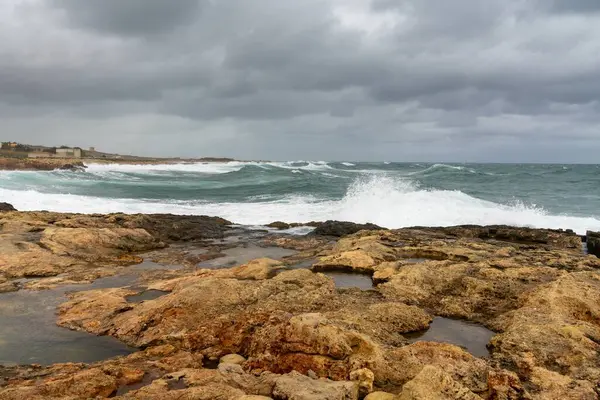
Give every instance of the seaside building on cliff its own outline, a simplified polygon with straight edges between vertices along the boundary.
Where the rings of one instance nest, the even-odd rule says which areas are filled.
[[[18,144],[17,142],[3,142],[2,145],[2,149],[9,150],[14,150],[16,147],[17,149]]]
[[[50,150],[45,148],[37,149],[33,149],[33,151],[28,154],[28,158],[82,158],[82,150],[79,148],[70,148],[64,147],[62,148],[52,149],[52,151],[48,151]]]

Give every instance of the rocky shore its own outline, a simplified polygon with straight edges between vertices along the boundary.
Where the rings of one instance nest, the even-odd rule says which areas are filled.
[[[162,215],[89,215],[10,211],[0,212],[0,294],[0,320],[11,308],[2,309],[2,296],[35,293],[51,294],[70,284],[53,317],[62,328],[115,338],[136,350],[129,354],[88,363],[55,364],[50,358],[31,365],[13,365],[5,358],[0,335],[0,378],[0,399],[76,399],[99,398],[150,399],[351,399],[598,399],[600,378],[600,258],[583,253],[581,238],[572,232],[506,227],[411,228],[394,230],[336,222],[313,223],[317,230],[305,236],[291,235],[282,222],[262,231],[244,229],[220,218]],[[477,357],[471,347],[481,331],[490,333],[485,338],[488,354]],[[371,280],[369,287],[352,287],[355,278]],[[460,332],[444,336],[444,326],[460,326]]]
[[[50,171],[59,169],[62,170],[81,170],[86,168],[86,165],[93,164],[126,164],[155,165],[185,163],[220,163],[237,161],[229,158],[224,158],[208,157],[196,159],[173,159],[126,157],[115,159],[91,158],[75,159],[53,158],[17,158],[0,156],[0,170],[17,171]]]
[[[54,158],[35,159],[25,158],[12,158],[0,157],[0,170],[17,171],[50,171],[58,169],[67,170],[75,170],[84,169],[85,167],[84,163],[80,161]]]

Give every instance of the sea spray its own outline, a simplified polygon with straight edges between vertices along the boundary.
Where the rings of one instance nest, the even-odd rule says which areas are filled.
[[[9,202],[22,210],[47,210],[67,212],[98,213],[110,212],[196,214],[220,216],[240,224],[257,225],[279,220],[294,222],[334,219],[364,223],[370,222],[391,228],[411,226],[445,226],[463,224],[502,224],[537,227],[575,229],[579,234],[588,230],[600,230],[600,183],[595,166],[551,166],[411,164],[356,163],[354,168],[340,163],[293,161],[264,163],[246,162],[152,165],[130,165],[94,164],[85,172],[56,171],[52,172],[0,172],[0,200]]]

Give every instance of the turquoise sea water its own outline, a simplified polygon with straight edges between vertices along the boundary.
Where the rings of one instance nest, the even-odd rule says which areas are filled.
[[[204,214],[220,216],[241,224],[258,225],[277,220],[292,222],[333,219],[369,222],[392,228],[408,226],[440,226],[462,224],[505,224],[554,228],[570,228],[582,233],[587,229],[600,230],[600,165],[480,164],[374,163],[299,162],[269,163],[235,162],[223,164],[125,165],[90,165],[86,172],[0,172],[0,201],[7,201],[22,210],[47,210],[91,213],[102,212]]]

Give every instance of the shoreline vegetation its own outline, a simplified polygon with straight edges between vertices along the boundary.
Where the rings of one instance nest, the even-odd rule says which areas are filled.
[[[494,226],[420,227],[389,230],[376,226],[331,221],[309,223],[315,229],[307,235],[292,235],[281,221],[259,230],[241,227],[221,218],[201,216],[102,214],[89,215],[46,212],[19,212],[7,204],[0,204],[0,362],[0,399],[78,399],[82,398],[163,399],[379,399],[597,399],[600,374],[597,363],[600,346],[600,258],[582,251],[582,238],[571,231]],[[96,361],[57,364],[52,347],[54,324],[92,338],[108,337],[130,347],[131,351],[115,357],[109,350],[84,355]],[[24,303],[18,306],[5,299],[36,293],[56,302],[56,308]],[[9,348],[20,348],[36,361],[26,366],[7,357]],[[40,319],[33,337],[21,323],[23,315]],[[587,234],[588,248],[595,249],[599,235]],[[90,353],[94,345],[76,349]]]

